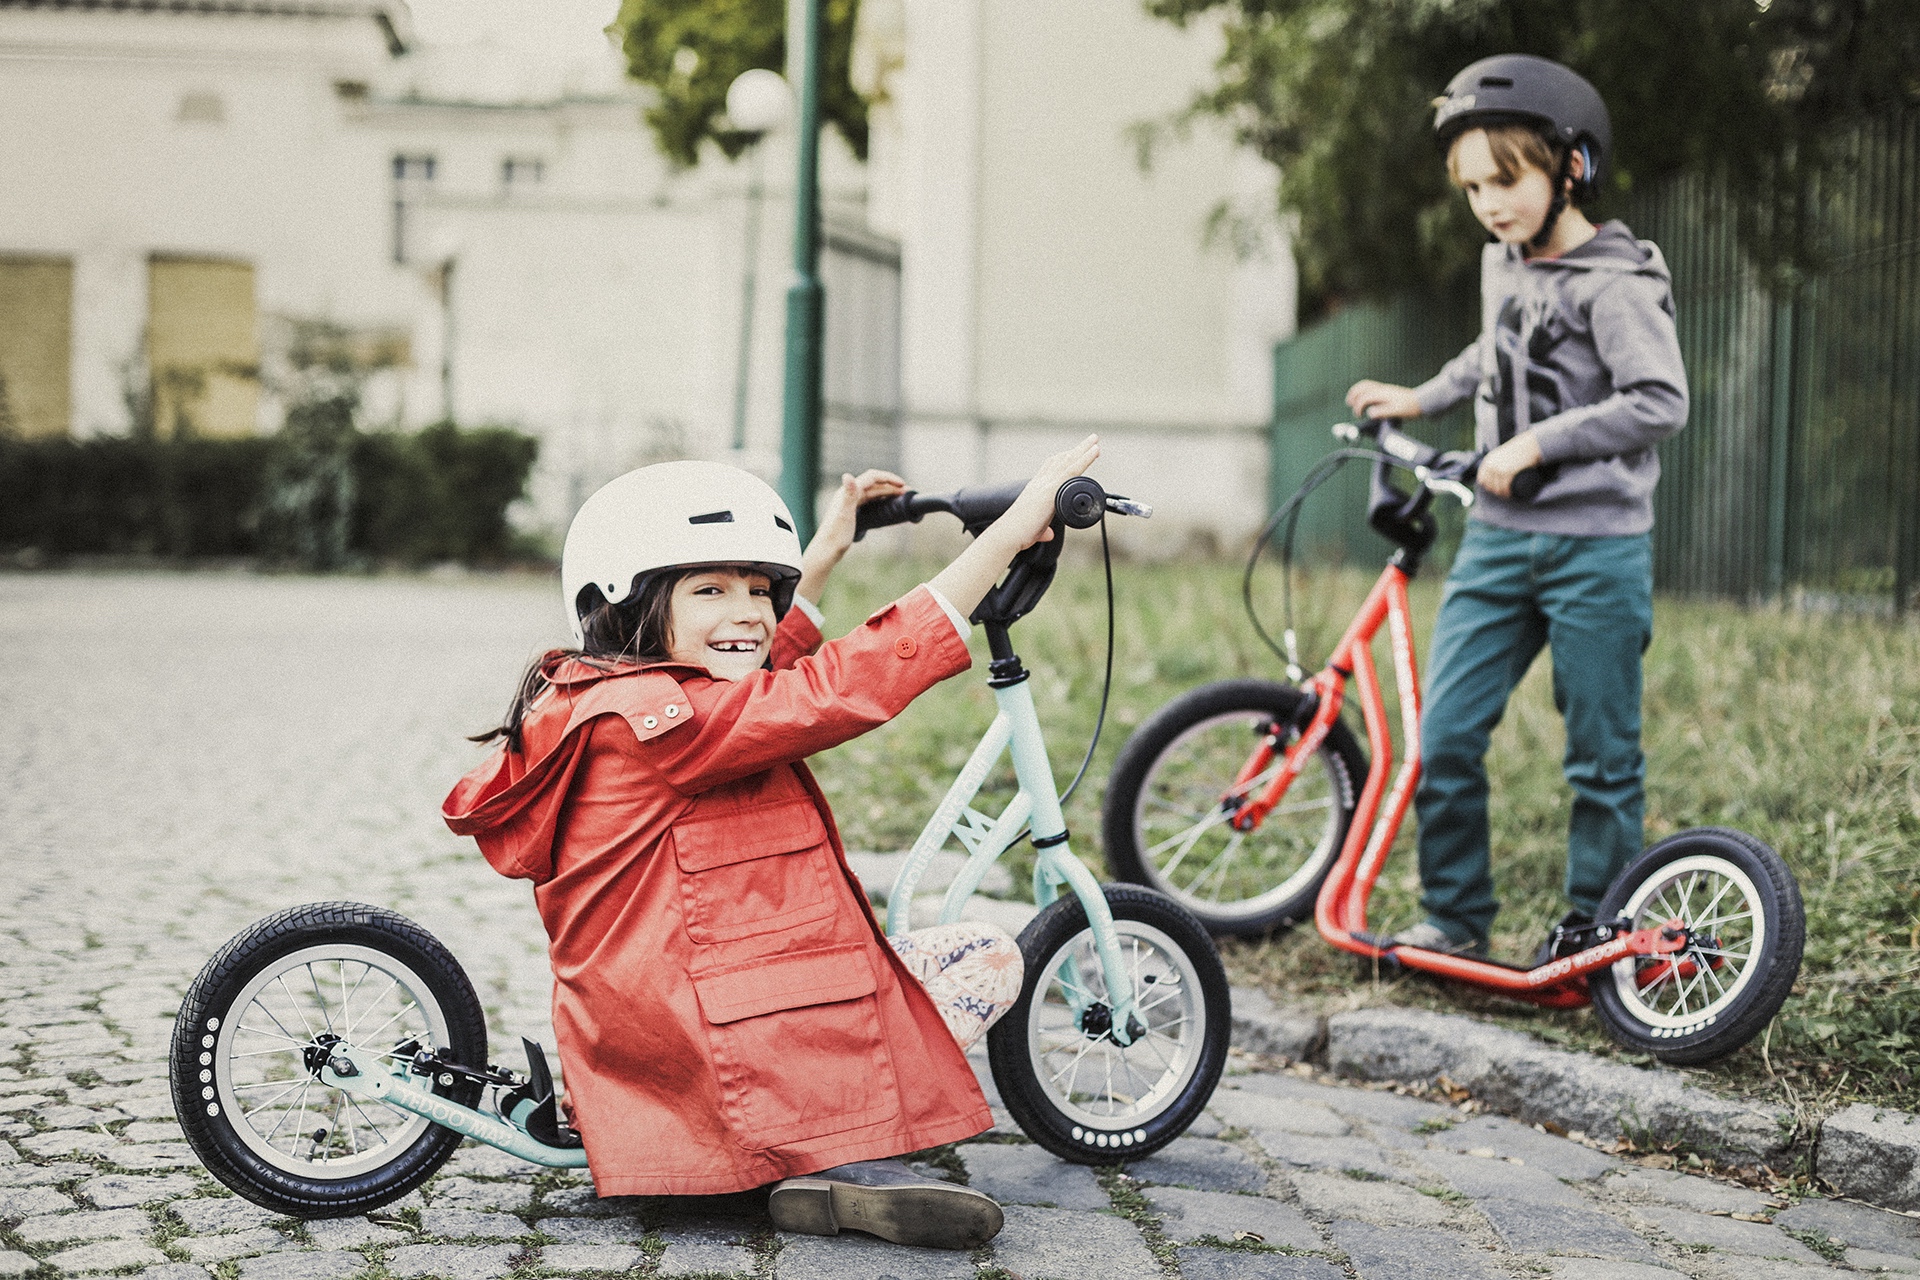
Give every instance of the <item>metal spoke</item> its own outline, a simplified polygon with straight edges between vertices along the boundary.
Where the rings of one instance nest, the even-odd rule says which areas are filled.
[[[276,977],[275,981],[286,995],[294,1013],[299,1015],[309,1040],[313,1039],[316,1034],[299,1003],[287,986],[284,973]],[[273,1016],[269,1009],[269,1017]],[[279,1020],[275,1017],[276,1025]]]
[[[308,962],[305,966],[316,999],[316,1003],[325,1020],[325,1030],[331,1033],[333,1025],[332,1016],[325,999],[320,991],[318,979],[312,962]]]
[[[364,1039],[371,1039],[401,1017],[418,1007],[417,1002],[409,1000],[407,1004],[370,1032],[365,1033]]]

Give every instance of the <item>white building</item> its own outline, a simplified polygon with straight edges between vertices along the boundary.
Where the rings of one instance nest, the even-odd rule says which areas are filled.
[[[269,431],[280,419],[272,372],[292,321],[328,320],[403,358],[369,385],[368,419],[414,426],[443,417],[516,423],[544,439],[532,521],[557,527],[591,486],[622,468],[665,455],[737,456],[763,472],[777,466],[792,140],[775,133],[759,158],[672,171],[638,118],[644,99],[597,31],[584,32],[578,65],[533,76],[511,57],[416,48],[403,0],[0,0],[0,385],[14,430],[88,435],[129,429],[128,393],[153,388],[158,430]],[[1242,262],[1201,239],[1216,204],[1269,196],[1271,178],[1202,134],[1139,171],[1126,127],[1173,111],[1207,75],[1219,36],[1151,22],[1136,10],[1084,0],[865,0],[860,54],[875,108],[872,165],[860,166],[831,133],[825,148],[828,465],[896,464],[927,489],[1010,477],[1061,438],[1096,428],[1111,440],[1102,475],[1160,506],[1154,541],[1243,532],[1262,514],[1270,344],[1290,330],[1293,300],[1288,254]],[[741,453],[734,453],[752,173],[765,172]]]

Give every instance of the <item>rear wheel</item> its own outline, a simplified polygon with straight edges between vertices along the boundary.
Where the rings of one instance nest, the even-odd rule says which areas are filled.
[[[1315,898],[1346,838],[1367,760],[1348,727],[1336,720],[1322,744],[1277,803],[1253,830],[1237,831],[1231,821],[1247,800],[1260,795],[1279,771],[1307,695],[1297,687],[1268,681],[1232,680],[1201,686],[1167,703],[1133,733],[1118,756],[1103,807],[1105,853],[1114,877],[1155,888],[1172,898],[1218,935],[1255,936],[1311,916]],[[1250,763],[1258,766],[1254,777],[1236,782]]]
[[[1225,1064],[1232,1015],[1227,980],[1214,944],[1194,917],[1161,894],[1132,886],[1104,887],[1138,1021],[1125,1046],[1113,1036],[1113,1002],[1085,909],[1076,896],[1062,897],[1039,914],[1019,936],[1026,972],[1019,1001],[988,1034],[993,1076],[1007,1108],[1031,1139],[1062,1159],[1087,1165],[1136,1159],[1164,1146],[1185,1131],[1211,1098]]]
[[[323,1217],[365,1212],[404,1195],[431,1176],[459,1145],[460,1135],[407,1111],[328,1087],[316,1074],[336,1038],[399,1063],[420,1049],[446,1049],[459,1062],[483,1066],[487,1060],[484,1017],[469,981],[451,954],[426,930],[392,911],[337,901],[291,908],[243,930],[210,960],[192,985],[176,1021],[171,1057],[171,1081],[177,1115],[193,1151],[220,1181],[254,1203],[296,1217]],[[433,1090],[467,1106],[478,1101],[478,1086],[455,1084]]]
[[[1804,910],[1796,881],[1779,854],[1755,838],[1731,829],[1701,828],[1676,834],[1647,850],[1616,879],[1599,907],[1598,918],[1626,917],[1631,929],[1659,928],[1674,920],[1687,931],[1688,947],[1672,956],[1631,956],[1588,978],[1595,1009],[1612,1036],[1624,1046],[1679,1065],[1717,1060],[1744,1045],[1777,1014],[1799,973],[1804,939]]]

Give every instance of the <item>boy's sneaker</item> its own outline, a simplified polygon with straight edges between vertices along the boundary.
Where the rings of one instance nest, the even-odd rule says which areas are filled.
[[[1000,1231],[1004,1219],[1001,1207],[987,1195],[960,1185],[919,1175],[896,1159],[851,1163],[779,1182],[770,1193],[769,1214],[778,1229],[805,1234],[831,1236],[843,1230],[858,1230],[898,1244],[969,1251],[986,1243]]]
[[[1486,939],[1475,939],[1464,942],[1456,940],[1430,921],[1424,921],[1394,933],[1390,939],[1391,943],[1438,952],[1483,958],[1489,953]]]

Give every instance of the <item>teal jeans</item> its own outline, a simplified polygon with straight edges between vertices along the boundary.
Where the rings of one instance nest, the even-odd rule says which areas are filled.
[[[1424,772],[1415,796],[1423,906],[1429,919],[1457,941],[1485,940],[1498,909],[1490,867],[1486,751],[1512,692],[1544,646],[1552,649],[1554,701],[1567,727],[1563,770],[1573,794],[1568,836],[1567,896],[1576,910],[1591,916],[1613,878],[1641,851],[1644,806],[1641,737],[1642,655],[1651,637],[1651,536],[1588,537],[1523,533],[1471,520],[1443,593],[1432,640],[1422,720]]]

